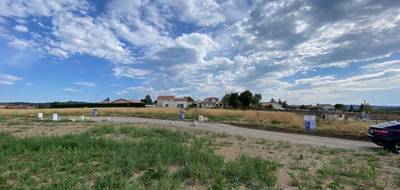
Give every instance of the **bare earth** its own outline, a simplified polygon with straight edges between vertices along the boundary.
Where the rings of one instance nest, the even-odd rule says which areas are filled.
[[[295,134],[268,131],[238,127],[230,125],[224,124],[202,122],[198,122],[197,128],[195,127],[194,122],[178,121],[155,119],[142,118],[132,117],[95,117],[90,119],[97,122],[106,121],[121,123],[147,123],[163,125],[172,125],[178,127],[191,128],[197,130],[202,130],[220,133],[225,133],[231,135],[239,135],[245,137],[273,140],[282,141],[286,141],[290,143],[311,145],[318,146],[324,146],[334,148],[343,148],[350,149],[365,150],[370,151],[375,150],[379,147],[370,142],[351,140],[335,138],[314,136],[309,135]]]

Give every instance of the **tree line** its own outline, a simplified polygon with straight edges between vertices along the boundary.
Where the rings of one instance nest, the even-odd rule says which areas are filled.
[[[262,95],[257,93],[253,94],[250,90],[246,90],[246,91],[240,93],[236,92],[223,95],[222,102],[223,103],[225,108],[232,108],[236,109],[240,108],[245,109],[258,109],[260,106],[260,102],[262,99]]]

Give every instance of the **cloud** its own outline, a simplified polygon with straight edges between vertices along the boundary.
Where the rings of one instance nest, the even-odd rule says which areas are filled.
[[[19,49],[24,49],[32,47],[35,45],[34,42],[26,40],[15,38],[13,39],[7,43],[8,46],[13,47]]]
[[[138,79],[142,78],[147,75],[151,73],[150,72],[145,70],[133,68],[127,67],[117,67],[113,69],[114,75],[114,76],[119,77],[123,77],[134,78]]]
[[[89,82],[75,82],[74,84],[79,86],[88,87],[94,87],[97,85],[95,83]]]
[[[15,31],[24,33],[29,31],[27,27],[22,25],[16,25],[14,28]]]
[[[8,74],[0,73],[0,85],[14,85],[15,83],[16,82],[20,80],[22,80],[22,78],[12,75]]]
[[[17,17],[40,16],[52,16],[55,14],[66,13],[64,12],[75,11],[83,12],[88,9],[88,5],[87,1],[83,0],[54,1],[39,0],[33,1],[20,1],[8,0],[0,1],[0,16],[13,17]]]
[[[78,92],[78,90],[73,88],[64,88],[63,91],[70,92]]]
[[[93,10],[98,7],[91,2],[74,0],[50,2],[39,0],[34,3],[15,1],[0,2],[0,16],[5,19],[0,24],[5,31],[9,26],[6,22],[13,19],[28,20],[35,18],[43,30],[34,35],[32,32],[16,35],[9,31],[5,38],[10,46],[22,49],[34,47],[50,55],[64,59],[76,55],[87,55],[107,60],[112,63],[112,73],[117,78],[127,78],[136,82],[138,86],[121,89],[117,93],[153,93],[190,94],[201,97],[210,95],[221,96],[226,92],[247,89],[261,92],[264,97],[279,96],[296,101],[310,102],[315,100],[334,101],[343,97],[356,97],[357,92],[383,91],[397,87],[400,49],[400,3],[392,1],[338,1],[308,0],[260,1],[212,0],[200,1],[192,0],[178,1],[166,0],[154,1],[140,0],[136,1],[118,0],[106,2],[104,9]],[[22,26],[30,26],[33,23],[15,22]],[[311,92],[310,96],[302,95]],[[384,85],[377,84],[384,81]],[[5,32],[0,32],[4,36]]]

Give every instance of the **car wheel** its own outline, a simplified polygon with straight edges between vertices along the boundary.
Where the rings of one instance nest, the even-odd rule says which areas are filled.
[[[396,143],[395,144],[393,148],[393,151],[398,154],[400,154],[400,142],[398,142]]]

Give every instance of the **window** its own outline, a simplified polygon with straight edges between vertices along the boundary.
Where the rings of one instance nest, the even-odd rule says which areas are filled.
[[[177,104],[177,108],[184,108],[184,104]]]
[[[165,107],[169,107],[169,104],[165,104]]]

